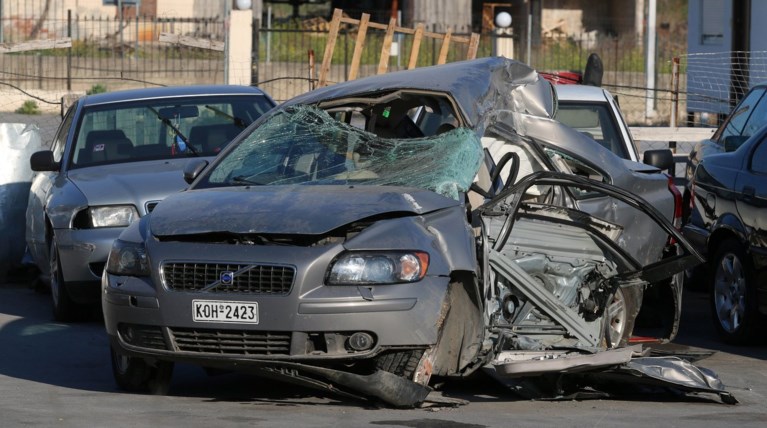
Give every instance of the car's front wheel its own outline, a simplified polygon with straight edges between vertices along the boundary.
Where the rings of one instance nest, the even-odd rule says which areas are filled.
[[[141,358],[126,356],[111,346],[111,358],[113,375],[118,386],[122,389],[128,392],[144,393],[147,392],[153,395],[167,395],[170,385],[174,365],[170,362],[160,361],[156,361],[154,365],[150,365],[147,361]]]
[[[733,239],[728,239],[721,243],[714,252],[712,270],[713,274],[710,285],[711,289],[711,308],[715,326],[718,332],[725,342],[733,344],[745,344],[753,342],[757,337],[758,329],[765,317],[759,313],[757,304],[756,287],[753,269],[750,261],[738,241]]]
[[[53,237],[50,244],[49,262],[50,264],[50,286],[53,308],[53,316],[56,321],[67,322],[78,320],[84,315],[84,311],[82,307],[72,300],[66,288],[66,284],[63,277],[59,255],[58,246],[55,237]]]

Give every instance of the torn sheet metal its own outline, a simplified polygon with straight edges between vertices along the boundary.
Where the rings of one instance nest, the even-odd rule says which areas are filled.
[[[684,396],[702,394],[713,394],[726,404],[737,404],[738,400],[728,391],[715,373],[681,358],[672,356],[656,357],[642,356],[645,352],[638,352],[640,345],[607,351],[589,355],[565,356],[558,358],[531,360],[497,359],[493,364],[485,367],[485,372],[527,399],[558,400],[605,398],[651,394],[658,400],[658,394],[669,393],[675,396]],[[621,362],[627,356],[634,356]]]

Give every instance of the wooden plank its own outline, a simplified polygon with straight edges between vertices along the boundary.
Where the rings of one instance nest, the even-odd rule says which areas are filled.
[[[363,13],[359,22],[358,32],[350,68],[348,80],[355,80],[357,76],[365,41],[370,15],[366,13]]]
[[[472,33],[470,39],[467,51],[467,60],[475,59],[478,51],[479,45],[480,35],[477,33]]]
[[[448,29],[448,30],[444,37],[438,58],[437,65],[441,65],[446,63],[450,43],[452,34],[452,29]]]
[[[158,41],[166,43],[177,44],[193,47],[224,52],[225,43],[222,41],[216,41],[208,39],[196,38],[170,33],[160,33]]]
[[[22,52],[24,51],[48,49],[68,48],[72,46],[71,38],[54,39],[46,39],[29,41],[14,43],[4,43],[0,44],[0,53]]]
[[[422,38],[424,31],[424,23],[419,23],[415,29],[408,67],[408,69],[413,69],[416,67]]]
[[[377,74],[381,74],[385,73],[388,69],[388,64],[391,50],[391,46],[393,39],[394,29],[396,25],[396,18],[390,18],[389,25],[387,28],[382,47],[381,51],[381,55],[378,68]]]
[[[342,10],[337,8],[334,11],[330,27],[329,32],[319,76],[318,87],[322,87],[326,85],[327,79],[329,73],[337,37],[340,26],[342,15]]]

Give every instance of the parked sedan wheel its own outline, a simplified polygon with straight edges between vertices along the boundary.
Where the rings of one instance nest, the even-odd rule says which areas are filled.
[[[758,311],[753,270],[749,259],[741,247],[739,242],[733,239],[724,241],[716,250],[712,266],[713,276],[711,282],[711,306],[714,322],[717,330],[725,342],[733,344],[745,344],[755,341],[758,328],[763,318]]]
[[[170,385],[174,365],[170,362],[158,361],[153,365],[148,364],[144,359],[128,356],[121,353],[111,346],[111,358],[113,375],[118,386],[122,389],[128,392],[149,393],[153,395],[167,395]]]
[[[53,316],[56,321],[65,322],[75,321],[81,318],[84,314],[83,308],[72,300],[67,291],[65,282],[62,274],[58,248],[55,237],[54,237],[50,245],[50,254],[49,258],[50,266],[50,287],[53,306]]]

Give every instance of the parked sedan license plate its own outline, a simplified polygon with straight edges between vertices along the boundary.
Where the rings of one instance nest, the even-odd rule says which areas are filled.
[[[255,302],[218,301],[205,300],[193,300],[193,321],[198,322],[213,322],[258,324],[258,304]]]

